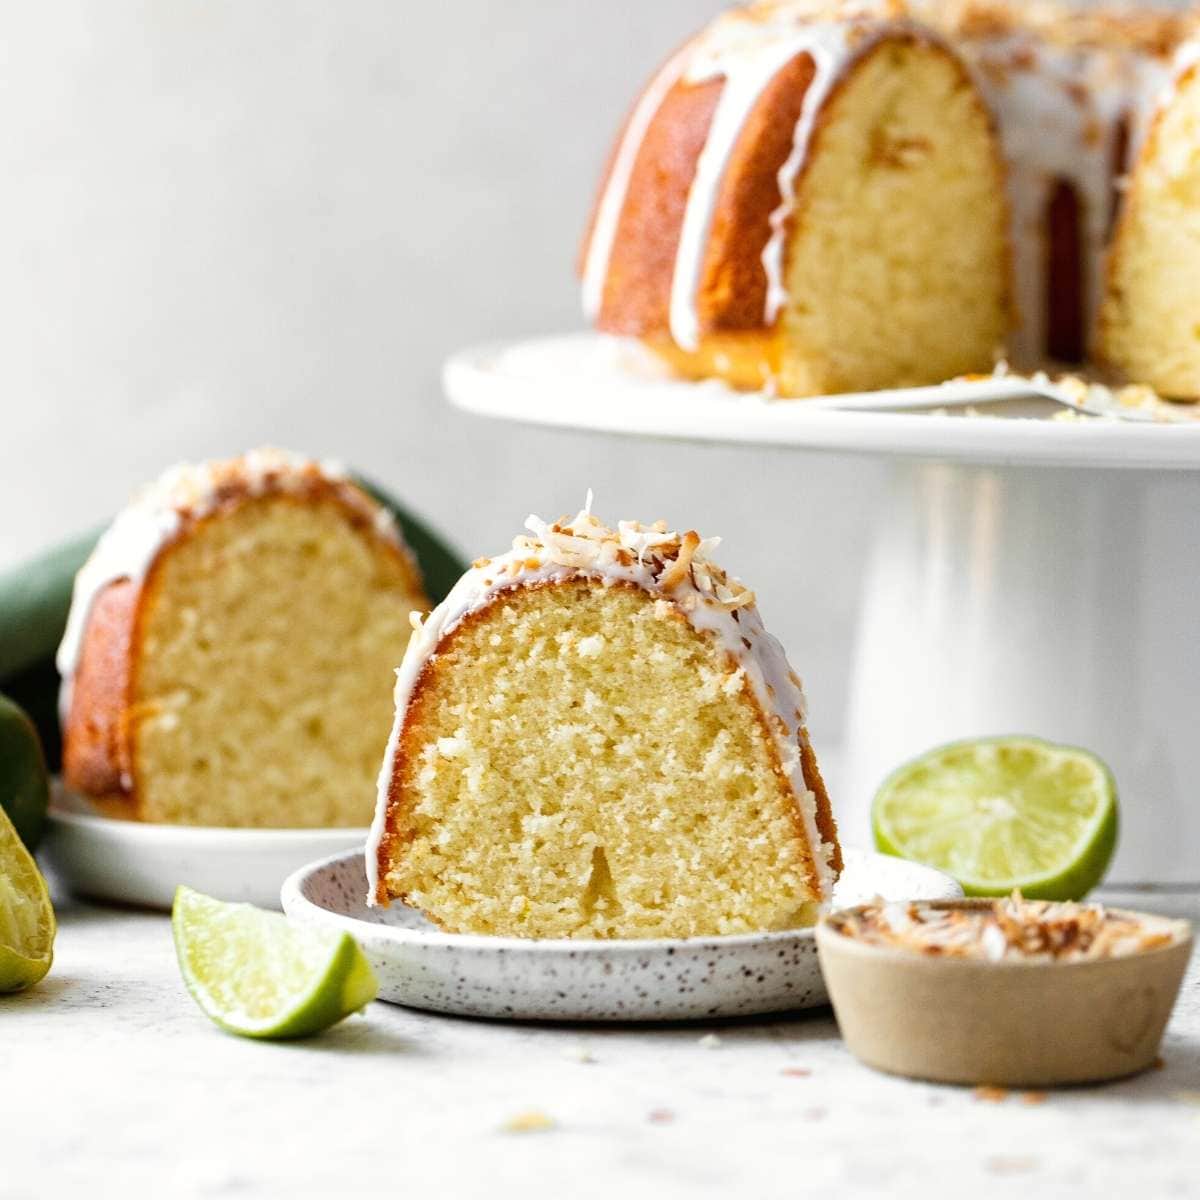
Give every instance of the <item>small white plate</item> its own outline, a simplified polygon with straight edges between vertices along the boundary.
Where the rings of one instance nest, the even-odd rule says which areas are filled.
[[[138,906],[170,910],[177,885],[184,884],[223,900],[247,902],[278,909],[280,884],[301,865],[318,857],[363,848],[368,832],[365,828],[286,829],[247,829],[154,824],[100,816],[85,799],[56,788],[49,813],[49,828],[42,853],[63,882],[82,896]]]
[[[819,966],[813,929],[692,939],[652,939],[623,941],[537,940],[443,933],[413,909],[394,902],[390,908],[368,908],[362,854],[338,855],[295,872],[282,887],[284,912],[301,923],[350,932],[363,948],[379,980],[380,999],[412,1007],[475,1017],[581,1021],[681,1020],[748,1015],[815,1007],[829,1003]],[[953,899],[963,895],[958,883],[936,870],[895,858],[861,851],[846,851],[846,866],[834,893],[834,906],[843,907],[874,899]]]

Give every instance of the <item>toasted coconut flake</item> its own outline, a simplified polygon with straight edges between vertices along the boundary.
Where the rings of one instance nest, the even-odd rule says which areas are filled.
[[[1113,912],[1096,903],[1027,901],[1016,891],[984,908],[947,908],[924,902],[874,904],[836,916],[833,926],[845,935],[877,945],[907,950],[924,955],[993,960],[1080,961],[1126,956],[1172,944],[1185,935],[1185,922]]]
[[[664,591],[669,591],[676,587],[687,578],[693,557],[700,547],[701,540],[695,531],[690,531],[684,534],[675,562],[660,576],[659,582]]]

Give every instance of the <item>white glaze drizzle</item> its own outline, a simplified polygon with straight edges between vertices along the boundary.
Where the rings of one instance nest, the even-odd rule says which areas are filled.
[[[109,584],[124,579],[141,581],[163,547],[177,535],[186,519],[200,519],[218,507],[225,488],[234,480],[248,496],[300,491],[316,475],[332,483],[347,483],[347,473],[339,463],[315,461],[277,448],[261,448],[233,460],[175,465],[138,493],[101,536],[91,554],[76,575],[66,627],[56,655],[56,665],[62,679],[59,697],[60,718],[65,722],[70,709],[74,681],[92,608],[100,592]],[[393,514],[379,505],[375,519],[376,532],[403,548],[404,544]]]
[[[1172,67],[1173,80],[1179,80],[1191,68],[1200,64],[1200,37],[1181,46],[1177,52]]]
[[[637,101],[614,157],[597,210],[585,257],[582,285],[584,311],[589,320],[595,320],[600,313],[611,254],[630,181],[645,134],[668,93],[681,76],[688,54],[686,47],[676,53],[659,71]]]
[[[698,44],[697,53],[684,75],[690,84],[723,77],[723,86],[688,194],[672,278],[669,320],[672,339],[683,349],[696,350],[701,332],[697,299],[716,203],[727,167],[748,118],[772,80],[785,65],[804,52],[811,56],[815,72],[804,97],[791,152],[779,174],[782,200],[771,216],[772,235],[762,255],[768,279],[765,319],[769,325],[778,309],[782,282],[783,238],[794,199],[794,182],[801,171],[818,112],[851,58],[861,53],[869,41],[856,44],[851,32],[860,27],[847,21],[815,22],[784,7],[774,19],[751,19],[738,9],[715,21]],[[884,29],[877,26],[870,41],[878,40]]]
[[[970,67],[985,100],[995,114],[1007,165],[1014,289],[1020,323],[1010,339],[1009,356],[1016,365],[1028,370],[1044,362],[1047,355],[1046,216],[1055,181],[1069,182],[1078,197],[1084,258],[1084,331],[1089,342],[1101,302],[1113,200],[1115,159],[1122,120],[1129,118],[1129,139],[1126,161],[1131,163],[1144,134],[1155,100],[1169,77],[1168,63],[1133,46],[1083,47],[1056,43],[1032,30],[1023,29],[997,37],[957,40],[956,48]]]
[[[1112,207],[1114,161],[1121,121],[1130,118],[1127,164],[1132,162],[1156,105],[1173,79],[1200,59],[1200,42],[1187,43],[1172,64],[1133,41],[1116,39],[1109,46],[1056,41],[1047,10],[1024,26],[1020,10],[1010,10],[1008,30],[980,37],[966,36],[954,25],[953,6],[888,0],[777,0],[723,13],[692,44],[692,58],[681,76],[690,84],[723,77],[724,84],[689,192],[671,282],[669,323],[672,339],[685,350],[698,348],[701,332],[697,301],[715,207],[724,174],[749,114],[776,73],[797,54],[810,53],[815,69],[794,134],[793,148],[778,174],[781,202],[770,217],[771,234],[762,256],[767,283],[764,325],[772,326],[787,298],[784,276],[787,227],[817,114],[851,59],[896,29],[942,30],[954,50],[965,60],[996,116],[1006,157],[1012,226],[1014,290],[1021,321],[1009,347],[1012,360],[1029,369],[1046,359],[1045,216],[1055,179],[1071,183],[1080,199],[1085,262],[1084,331],[1090,340],[1100,305]],[[604,244],[593,236],[585,282],[585,308],[594,316],[629,179],[625,173],[605,196],[611,214]],[[620,151],[633,163],[632,121]],[[662,96],[645,108],[647,126]]]
[[[794,208],[796,182],[807,160],[810,143],[818,115],[840,77],[850,53],[848,44],[849,30],[843,26],[831,26],[828,38],[819,38],[806,48],[814,63],[814,75],[803,98],[801,113],[794,132],[792,149],[776,175],[781,201],[769,216],[770,236],[761,254],[767,280],[765,320],[768,326],[772,326],[790,296],[784,282],[785,259],[784,255],[788,221]],[[861,53],[865,46],[860,45],[855,53]],[[870,39],[872,44],[880,38],[876,35]]]
[[[695,629],[712,633],[742,671],[763,714],[781,764],[797,800],[824,900],[828,898],[833,881],[832,846],[822,840],[816,820],[816,801],[805,780],[799,749],[805,706],[802,690],[779,642],[765,630],[751,593],[717,569],[708,556],[720,539],[700,540],[692,560],[692,569],[666,589],[661,581],[669,574],[672,560],[655,551],[659,547],[678,547],[681,537],[660,523],[653,527],[622,521],[614,532],[591,515],[589,505],[570,522],[552,526],[532,515],[526,523],[534,537],[518,537],[511,552],[473,565],[434,611],[415,628],[396,676],[394,722],[379,776],[376,810],[365,852],[369,904],[375,904],[379,881],[378,850],[386,829],[388,801],[396,757],[412,691],[423,668],[436,655],[443,638],[465,618],[507,591],[540,582],[588,579],[605,586],[618,582],[630,583],[681,612]]]

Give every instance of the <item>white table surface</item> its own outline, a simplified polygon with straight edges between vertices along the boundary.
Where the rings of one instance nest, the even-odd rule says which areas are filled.
[[[555,1027],[490,1023],[421,1013],[377,1003],[315,1041],[286,1044],[257,1043],[222,1034],[197,1011],[178,977],[167,917],[80,904],[60,897],[55,967],[41,986],[0,1000],[0,1196],[7,1200],[66,1195],[197,1197],[309,1195],[454,1196],[926,1196],[953,1187],[957,1195],[1200,1196],[1200,963],[1194,958],[1164,1046],[1165,1066],[1128,1082],[1050,1093],[1042,1103],[1028,1103],[1019,1092],[990,1103],[967,1089],[909,1082],[874,1073],[848,1055],[829,1011],[716,1025]],[[1200,918],[1200,894],[1161,894],[1131,899],[1158,911]],[[505,1122],[531,1109],[554,1120],[545,1132],[508,1132]]]

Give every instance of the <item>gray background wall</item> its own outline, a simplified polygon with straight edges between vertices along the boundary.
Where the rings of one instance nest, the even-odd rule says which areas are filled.
[[[11,9],[0,51],[0,345],[0,566],[108,516],[135,485],[176,459],[234,452],[267,441],[345,460],[388,481],[471,554],[504,548],[530,510],[551,516],[578,508],[589,485],[601,516],[665,518],[725,536],[727,563],[749,581],[808,684],[817,737],[838,736],[858,583],[879,470],[870,461],[580,436],[480,421],[449,410],[439,394],[439,366],[447,352],[474,341],[580,327],[573,259],[604,153],[634,92],[669,48],[721,7],[719,0],[459,0],[455,3],[191,0],[51,0]]]

